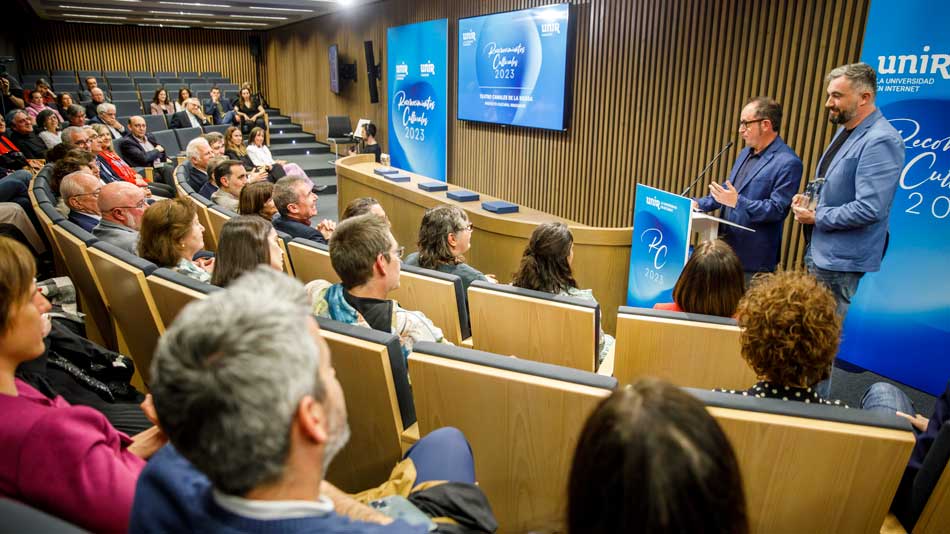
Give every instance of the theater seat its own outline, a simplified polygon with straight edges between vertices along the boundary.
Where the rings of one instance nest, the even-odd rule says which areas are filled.
[[[179,145],[178,139],[175,130],[165,130],[153,131],[149,125],[148,131],[152,133],[158,143],[162,145],[169,157],[173,157],[179,154],[183,151],[181,145]]]
[[[194,300],[200,299],[221,289],[210,284],[200,282],[171,269],[163,268],[158,268],[146,278],[155,305],[164,328],[167,329],[184,306]]]
[[[332,266],[327,246],[316,242],[300,238],[294,238],[287,247],[288,253],[291,257],[296,278],[305,284],[313,280],[322,279],[336,284],[341,281]]]
[[[189,128],[183,128],[172,130],[175,134],[177,138],[179,147],[183,150],[185,150],[189,142],[202,134],[202,131],[200,127],[193,127]]]
[[[147,128],[147,132],[154,134],[156,132],[166,130],[168,127],[164,115],[156,115],[146,114],[142,116],[146,123]],[[166,151],[170,150],[168,147]],[[176,145],[177,143],[177,137],[176,139]]]
[[[460,344],[471,336],[467,306],[462,282],[459,276],[414,266],[401,264],[400,287],[390,293],[389,297],[397,301],[405,309],[421,311],[437,326],[441,329],[446,339],[456,345]]]
[[[224,224],[226,224],[231,218],[239,216],[239,215],[213,203],[212,203],[207,206],[207,212],[212,234],[213,234],[215,243],[219,243]]]
[[[0,528],[0,532],[7,533],[24,533],[29,532],[57,534],[81,534],[87,532],[80,528],[30,506],[7,498],[1,498],[0,503],[0,515],[3,519]]]
[[[195,205],[199,221],[204,228],[203,238],[204,240],[204,249],[213,251],[217,250],[217,242],[212,223],[208,212],[213,203],[197,193],[191,193],[187,198]]]

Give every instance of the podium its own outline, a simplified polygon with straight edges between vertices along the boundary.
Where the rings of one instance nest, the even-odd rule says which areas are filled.
[[[691,225],[693,233],[698,235],[701,241],[705,242],[714,240],[718,238],[719,225],[723,224],[749,232],[755,232],[755,230],[702,212],[691,211]]]

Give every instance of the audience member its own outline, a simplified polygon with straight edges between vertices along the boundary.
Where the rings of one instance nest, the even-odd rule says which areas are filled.
[[[115,142],[117,150],[128,164],[135,167],[151,167],[155,169],[155,173],[161,177],[161,182],[173,188],[173,165],[169,164],[168,158],[163,146],[159,144],[153,135],[147,131],[147,124],[142,116],[131,116],[128,121],[128,130],[129,134]]]
[[[210,98],[204,102],[204,107],[205,115],[211,118],[214,124],[233,124],[235,117],[235,112],[230,101],[222,98],[220,88],[213,86],[210,91]]]
[[[111,138],[115,140],[122,138],[127,133],[127,129],[117,120],[116,113],[116,108],[114,104],[108,103],[104,103],[97,106],[97,116],[91,121],[94,123],[100,123],[104,125],[108,128]]]
[[[141,222],[138,255],[162,267],[170,268],[201,282],[210,282],[214,264],[214,258],[203,258],[193,259],[204,245],[203,233],[205,229],[198,220],[196,209],[192,202],[180,198],[158,201],[146,210]]]
[[[265,133],[263,129],[255,127],[250,133],[249,137],[250,141],[247,147],[247,155],[251,162],[260,169],[266,170],[273,181],[288,176],[298,176],[305,179],[307,175],[299,165],[293,163],[289,163],[285,160],[274,160],[269,149],[264,143]]]
[[[84,127],[82,126],[67,126],[61,133],[61,138],[63,143],[72,149],[77,148],[86,151],[89,149],[89,136]]]
[[[239,122],[242,132],[246,134],[254,128],[266,129],[266,124],[264,118],[265,110],[259,99],[251,95],[251,90],[247,87],[242,87],[239,92],[238,98],[235,107],[236,120]]]
[[[53,147],[47,151],[45,160],[48,165],[54,163],[63,157],[71,148],[60,142]]]
[[[45,142],[33,131],[33,123],[28,114],[22,110],[15,110],[7,115],[6,121],[12,125],[12,132],[8,132],[8,137],[19,149],[27,159],[44,159],[47,148]]]
[[[674,311],[728,317],[735,317],[736,309],[745,289],[745,276],[741,262],[730,246],[723,240],[712,240],[697,245],[682,271],[673,289],[673,303],[658,303],[653,308]]]
[[[85,125],[87,116],[86,111],[83,107],[77,104],[72,104],[67,107],[65,111],[65,118],[69,126],[77,127],[81,127]]]
[[[33,89],[27,89],[23,90],[23,95],[28,104],[32,102],[32,94],[37,91],[40,95],[44,104],[52,104],[56,102],[56,94],[52,91],[48,81],[44,78],[40,78],[35,81]]]
[[[342,282],[334,285],[324,280],[315,280],[307,285],[315,315],[398,335],[404,356],[408,357],[415,343],[421,341],[445,342],[442,331],[421,312],[405,310],[395,301],[387,298],[388,294],[399,287],[401,258],[405,248],[399,246],[385,221],[373,214],[367,214],[342,221],[330,241],[329,250],[332,265]]]
[[[223,158],[226,156],[225,149],[224,135],[218,132],[210,132],[200,135],[207,140],[212,150],[213,157],[219,158]]]
[[[363,124],[361,135],[362,141],[362,145],[359,150],[359,154],[374,154],[376,163],[379,163],[381,159],[381,149],[375,138],[377,131],[376,125],[372,123]],[[351,146],[349,150],[350,155],[356,153],[356,146]]]
[[[166,447],[145,467],[137,489],[130,532],[224,531],[310,533],[425,533],[427,528],[389,519],[331,485],[323,478],[335,455],[344,448],[350,433],[343,390],[333,370],[330,351],[309,311],[299,282],[263,266],[222,290],[187,306],[159,342],[153,363],[152,386],[159,418],[174,447]],[[473,455],[464,437],[457,429],[445,428],[432,431],[414,445],[394,472],[411,472],[404,485],[417,488],[429,481],[450,481],[460,498],[452,502],[437,497],[438,488],[413,494],[427,500],[451,516],[479,501],[485,520],[472,528],[479,532],[491,532],[498,528],[475,481]]]
[[[292,236],[306,239],[325,244],[329,241],[335,229],[335,225],[332,221],[325,219],[318,224],[316,228],[311,227],[311,219],[317,215],[317,196],[312,190],[312,182],[308,179],[292,176],[288,176],[277,181],[273,193],[273,201],[278,213],[273,219],[273,225],[279,230]]]
[[[56,103],[56,109],[59,111],[61,119],[66,117],[66,110],[75,103],[71,94],[67,92],[62,92],[57,96]],[[61,121],[65,123],[65,120]]]
[[[101,192],[101,183],[99,179],[88,171],[80,170],[67,175],[63,179],[60,186],[60,191],[64,204],[69,210],[67,219],[90,233],[101,219],[101,213],[98,206],[98,199]]]
[[[186,154],[189,160],[187,167],[187,182],[195,192],[199,192],[209,179],[208,170],[208,164],[213,154],[210,146],[207,141],[201,137],[197,137],[189,142],[186,148]]]
[[[91,93],[93,89],[98,87],[97,79],[93,76],[89,76],[84,79],[84,82],[86,87],[86,91]]]
[[[277,212],[273,199],[274,184],[264,181],[248,184],[243,188],[240,195],[239,212],[243,215],[258,215],[270,223]]]
[[[518,270],[513,276],[512,285],[527,289],[588,300],[597,303],[592,291],[579,289],[573,276],[572,267],[574,256],[573,235],[565,224],[558,222],[540,224],[533,232],[523,254]],[[613,337],[604,333],[601,327],[598,339],[599,352],[598,357],[598,366],[612,350],[615,341]]]
[[[168,115],[173,114],[177,111],[173,103],[169,99],[167,91],[164,87],[160,87],[155,92],[151,101],[150,110],[151,115]]]
[[[62,118],[56,109],[47,105],[42,92],[38,90],[34,90],[29,93],[29,103],[25,109],[26,112],[32,120],[36,123],[37,116],[42,112],[47,110],[56,115],[56,116],[62,123]]]
[[[60,397],[50,399],[14,375],[17,366],[41,355],[45,349],[43,338],[51,326],[44,314],[50,310],[50,303],[36,290],[34,261],[27,249],[11,239],[0,237],[0,401],[0,409],[5,415],[0,435],[4,453],[0,473],[0,495],[15,499],[91,531],[102,532],[123,532],[127,530],[136,481],[148,458],[164,444],[164,436],[156,427],[131,438],[115,430],[102,414],[88,407],[71,405]],[[143,405],[143,410],[155,421],[154,409],[149,398]]]
[[[176,129],[200,127],[212,124],[204,114],[197,98],[188,98],[184,103],[185,109],[174,114],[169,123],[170,128]]]
[[[215,166],[214,177],[215,181],[218,185],[219,189],[210,196],[212,201],[228,210],[235,212],[239,211],[240,195],[247,182],[247,173],[243,166],[239,161],[233,160],[226,160]]]
[[[824,404],[843,405],[839,400],[827,400],[819,396],[814,386],[829,376],[832,362],[837,354],[840,339],[842,319],[836,312],[836,302],[831,292],[813,276],[802,272],[779,272],[758,276],[739,303],[737,311],[740,333],[740,343],[742,356],[759,377],[759,381],[746,391],[728,391],[749,396]]]
[[[212,284],[221,287],[226,287],[246,272],[253,271],[258,265],[268,265],[278,271],[283,271],[283,251],[278,242],[279,238],[273,226],[260,217],[248,215],[231,218],[223,226],[216,253],[215,269],[211,280]]]
[[[168,198],[175,197],[175,191],[173,187],[166,184],[153,182],[149,183],[116,154],[113,149],[113,141],[106,126],[101,124],[94,124],[94,129],[98,135],[98,140],[90,143],[90,151],[97,156],[97,163],[100,169],[100,177],[106,183],[122,180],[147,189],[149,192],[148,197],[153,193]]]
[[[426,210],[420,226],[417,245],[419,251],[409,255],[404,263],[459,276],[466,294],[470,284],[477,280],[498,283],[493,275],[486,275],[465,263],[464,253],[470,248],[473,229],[464,210],[454,205],[442,205]]]
[[[47,149],[50,149],[62,142],[61,136],[59,132],[60,120],[57,113],[51,109],[45,109],[36,116],[36,122],[35,131],[40,138],[44,143]]]
[[[248,173],[248,181],[251,183],[266,179],[270,176],[265,168],[257,169],[247,154],[247,150],[243,143],[243,135],[238,127],[230,126],[224,135],[225,143],[224,155],[231,159],[241,161]]]
[[[22,109],[26,106],[24,100],[21,98],[23,90],[16,78],[8,72],[2,72],[0,75],[0,95],[2,95],[0,109],[5,114],[15,109]]]
[[[174,104],[175,106],[175,112],[181,112],[186,110],[186,101],[192,97],[190,90],[186,87],[181,87],[178,92],[178,97]]]
[[[78,148],[74,148],[68,150],[64,156],[55,163],[49,178],[49,184],[51,189],[56,197],[61,199],[60,187],[63,179],[66,175],[79,171],[88,171],[93,167],[97,167],[94,156],[88,151]]]
[[[570,534],[609,534],[634,532],[665,533],[697,532],[731,534],[746,534],[749,530],[742,479],[735,453],[722,429],[701,402],[673,385],[650,378],[643,378],[631,385],[617,389],[597,406],[584,425],[576,447],[568,485],[567,530]]]
[[[107,184],[101,188],[98,203],[101,219],[99,223],[91,232],[99,239],[110,243],[132,254],[138,254],[139,231],[144,213],[148,207],[143,189],[127,182],[120,181]]]
[[[349,202],[344,210],[341,220],[343,220],[368,213],[373,213],[382,218],[391,226],[391,224],[385,211],[376,199],[371,197],[360,197]]]
[[[98,107],[99,105],[107,102],[104,91],[100,88],[96,87],[90,90],[91,101],[85,105],[85,115],[90,118],[96,118],[98,115]]]

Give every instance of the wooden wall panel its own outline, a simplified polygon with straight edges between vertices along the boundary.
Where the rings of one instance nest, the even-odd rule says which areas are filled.
[[[823,111],[824,75],[836,65],[858,60],[869,0],[716,0],[573,0],[576,37],[571,127],[564,133],[455,121],[457,24],[458,18],[548,4],[537,0],[388,0],[267,32],[267,62],[270,74],[266,85],[272,102],[323,139],[326,135],[325,115],[346,113],[351,119],[370,118],[379,126],[379,141],[387,150],[386,79],[380,83],[381,104],[369,104],[362,48],[362,40],[373,39],[378,62],[385,64],[385,34],[388,27],[439,18],[449,18],[449,182],[595,226],[630,226],[636,182],[680,192],[728,140],[736,142],[693,191],[705,192],[711,180],[723,181],[742,145],[736,126],[743,102],[756,95],[774,96],[784,107],[783,138],[803,159],[807,181],[833,132]],[[343,58],[359,62],[359,82],[337,95],[329,93],[327,48],[336,42]],[[803,246],[800,227],[788,217],[782,260],[789,266],[801,261]]]
[[[179,29],[122,25],[74,24],[34,19],[29,21],[30,31],[20,36],[20,49],[23,70],[134,70],[161,71],[219,71],[236,83],[247,81],[256,84],[255,62],[248,45],[248,37],[255,32],[199,29]]]

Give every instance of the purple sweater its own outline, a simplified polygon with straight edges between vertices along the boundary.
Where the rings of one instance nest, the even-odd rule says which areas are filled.
[[[146,462],[126,449],[133,441],[126,435],[115,430],[102,414],[88,407],[70,405],[60,397],[50,400],[21,380],[16,379],[18,397],[0,394],[0,411],[3,415],[3,423],[0,427],[0,495],[20,501],[93,532],[127,532],[136,481]]]

